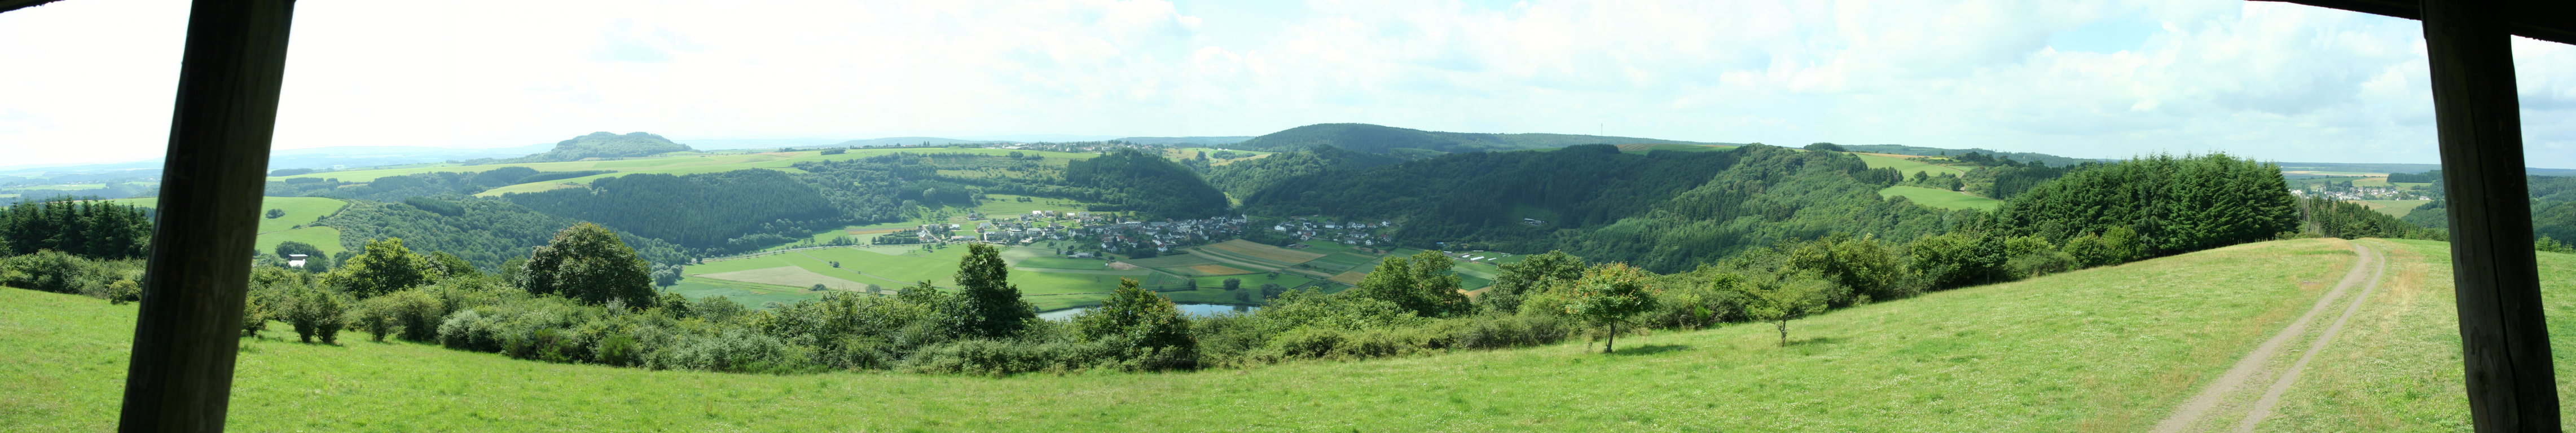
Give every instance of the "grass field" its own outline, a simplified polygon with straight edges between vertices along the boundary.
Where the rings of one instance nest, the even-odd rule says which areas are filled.
[[[1903,196],[1913,203],[1930,207],[1950,209],[1966,209],[1993,210],[2000,206],[2001,200],[1971,195],[1959,192],[1912,186],[1898,185],[1883,189],[1878,193],[1883,197]]]
[[[821,282],[832,288],[842,288],[829,281],[791,280],[784,268],[805,271],[794,278],[822,277],[844,281],[852,286],[873,285],[889,290],[927,280],[940,287],[955,288],[954,276],[967,247],[958,246],[926,251],[915,245],[899,246],[851,247],[802,250],[688,266],[682,271],[687,281],[709,281],[702,285],[681,284],[671,290],[693,298],[763,288],[798,288]],[[1109,270],[1102,267],[1105,261],[1051,258],[1050,252],[1032,248],[1005,248],[1003,257],[1014,266],[1009,278],[1030,302],[1046,310],[1096,304],[1115,288],[1120,278],[1133,278],[1153,282],[1160,275],[1151,270]],[[819,293],[759,293],[785,297],[783,304]]]
[[[1170,254],[1150,258],[1122,260],[1124,262],[1141,267],[1153,268],[1172,267],[1182,267],[1215,264],[1219,262],[1199,256],[1187,254]]]
[[[790,287],[810,287],[816,285],[822,285],[831,290],[861,291],[871,285],[845,279],[828,276],[794,266],[782,266],[771,268],[701,274],[695,277],[759,284],[775,285]]]
[[[1321,257],[1325,254],[1288,249],[1244,240],[1236,239],[1210,245],[1203,248],[1220,250],[1228,253],[1291,265],[1313,260]]]
[[[316,226],[259,234],[255,241],[259,251],[273,254],[277,246],[286,241],[297,241],[312,245],[330,255],[335,255],[348,250],[341,243],[341,233],[337,228],[326,226]]]
[[[1857,154],[1869,168],[1895,168],[1904,175],[1910,178],[1914,173],[1923,172],[1930,176],[1937,176],[1943,173],[1949,173],[1953,175],[1966,175],[1966,170],[1954,167],[1926,163],[1902,158],[1870,154]]]
[[[2336,431],[2467,430],[2468,418],[2462,368],[2448,243],[2398,240],[2375,243],[2390,246],[2388,277],[2347,327],[2285,395],[2275,414],[2257,431]],[[2576,254],[2538,253],[2543,309],[2548,316],[2555,368],[2560,372],[2576,371],[2576,343],[2576,309]],[[2557,387],[2562,402],[2576,395],[2576,384],[2562,374]],[[2570,405],[2561,404],[2562,422],[2576,419]]]
[[[2256,244],[1861,306],[1792,323],[1790,347],[1778,347],[1770,326],[1740,325],[1621,338],[1622,355],[1593,354],[1583,343],[1354,362],[1325,361],[1196,373],[1031,375],[1002,378],[855,373],[776,376],[645,370],[523,361],[411,343],[374,343],[350,334],[340,346],[298,344],[277,336],[244,341],[228,421],[235,431],[385,431],[1171,431],[2140,431],[2154,424],[2165,412],[2307,306],[2353,259],[2340,240],[2298,240]],[[2308,375],[2264,431],[2450,430],[2468,415],[2457,387],[2456,334],[2449,326],[2448,276],[2418,271],[2416,296],[2388,286],[2382,302],[2406,306],[2383,322],[2357,323],[2347,337],[2389,337],[2384,353],[2329,349],[2333,363]],[[64,295],[0,288],[0,361],[0,425],[36,432],[110,430],[115,421],[135,307]],[[2569,314],[2576,257],[2545,254],[2552,314]],[[2441,243],[2407,243],[2394,263],[2439,267]],[[2368,424],[2355,414],[2392,411],[2391,424]],[[2576,334],[2561,320],[2560,342]]]
[[[337,199],[317,197],[262,197],[262,212],[268,209],[279,209],[285,211],[285,215],[278,218],[267,218],[263,212],[257,230],[260,234],[288,230],[300,225],[309,225],[323,217],[336,213],[348,203]],[[108,202],[147,208],[157,207],[158,198],[146,197],[108,200]]]
[[[2415,209],[2428,203],[2432,200],[2365,200],[2357,202],[2369,207],[2375,211],[2397,217],[2405,217]]]
[[[731,154],[674,154],[667,156],[613,160],[473,165],[427,164],[387,168],[326,172],[267,178],[274,181],[292,178],[322,178],[353,182],[367,182],[382,177],[434,172],[474,173],[504,167],[526,167],[547,172],[607,170],[612,173],[499,187],[476,195],[493,196],[515,192],[535,192],[575,185],[586,185],[599,178],[641,173],[655,173],[676,175],[721,172],[745,169],[767,169],[796,173],[792,165],[799,162],[848,160],[892,153],[930,153],[1007,155],[1014,152],[1044,156],[1059,164],[1072,159],[1088,159],[1097,154],[973,148],[930,148],[898,149],[882,148],[878,149],[851,149],[839,155],[820,155],[820,150]]]

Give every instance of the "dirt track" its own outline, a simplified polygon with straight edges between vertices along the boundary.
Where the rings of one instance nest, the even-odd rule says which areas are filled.
[[[2245,395],[2262,386],[2263,394],[2252,402],[2231,431],[2250,432],[2276,406],[2281,396],[2297,378],[2314,356],[2329,344],[2377,287],[2385,268],[2384,255],[2358,242],[2353,242],[2357,259],[2350,271],[2334,288],[2318,299],[2311,309],[2241,359],[2223,375],[2156,425],[2152,431],[2158,433],[2174,433],[2218,430],[2227,424],[2205,423],[2212,411],[2229,402],[2228,397]],[[2309,326],[2352,287],[2363,283],[2365,270],[2369,271],[2364,291],[2350,299],[2341,315],[2314,338],[2309,347],[2293,364],[2276,372],[2266,370],[2272,359],[2292,340],[2306,334]]]

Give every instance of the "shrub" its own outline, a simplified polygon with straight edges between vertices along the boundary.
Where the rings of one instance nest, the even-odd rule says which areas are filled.
[[[653,353],[649,366],[666,369],[684,369],[729,372],[787,372],[799,370],[807,363],[801,353],[777,338],[753,333],[741,328],[730,328],[720,334],[682,338],[672,346]]]
[[[309,343],[318,338],[325,344],[336,344],[336,336],[346,325],[344,317],[347,313],[345,296],[334,291],[305,287],[291,295],[293,300],[287,311],[287,318],[302,342]]]

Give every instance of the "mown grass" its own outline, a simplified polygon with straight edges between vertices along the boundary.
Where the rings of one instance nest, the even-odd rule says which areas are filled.
[[[1901,196],[1916,204],[1936,208],[1993,210],[1999,207],[2002,201],[1990,198],[1975,196],[1959,192],[1913,186],[1898,185],[1882,189],[1879,193],[1883,198]]]
[[[2371,244],[2387,246],[2390,264],[2380,288],[2285,394],[2277,411],[2256,430],[2292,432],[2387,431],[2469,431],[2469,420],[2448,243],[2403,240],[2375,241]],[[2543,309],[2548,317],[2556,370],[2563,372],[2576,371],[2576,254],[2538,253]],[[2576,378],[2562,372],[2557,388],[2563,402],[2576,393]],[[2561,404],[2562,423],[2576,420],[2576,406]]]
[[[997,378],[861,373],[774,376],[644,370],[522,361],[410,343],[372,343],[351,335],[339,346],[306,345],[271,337],[244,341],[228,421],[240,431],[1210,431],[2142,431],[2311,303],[2354,259],[2340,240],[2298,240],[2247,245],[1999,285],[1960,289],[1843,310],[1792,323],[1792,345],[1780,347],[1769,325],[1740,325],[1621,338],[1621,354],[1603,356],[1583,343],[1357,362],[1321,361],[1233,370],[1154,374],[1087,373]],[[85,298],[10,289],[0,293],[0,374],[0,422],[20,431],[106,431],[114,422],[134,308]]]

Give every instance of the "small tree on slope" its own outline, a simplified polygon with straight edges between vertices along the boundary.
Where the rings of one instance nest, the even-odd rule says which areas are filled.
[[[1561,289],[1567,300],[1563,307],[1567,315],[1589,324],[1608,327],[1609,334],[1602,353],[1611,353],[1615,348],[1615,339],[1619,332],[1619,325],[1638,314],[1653,309],[1656,303],[1652,292],[1645,284],[1645,276],[1643,271],[1623,263],[1614,263],[1589,269],[1582,277]]]

